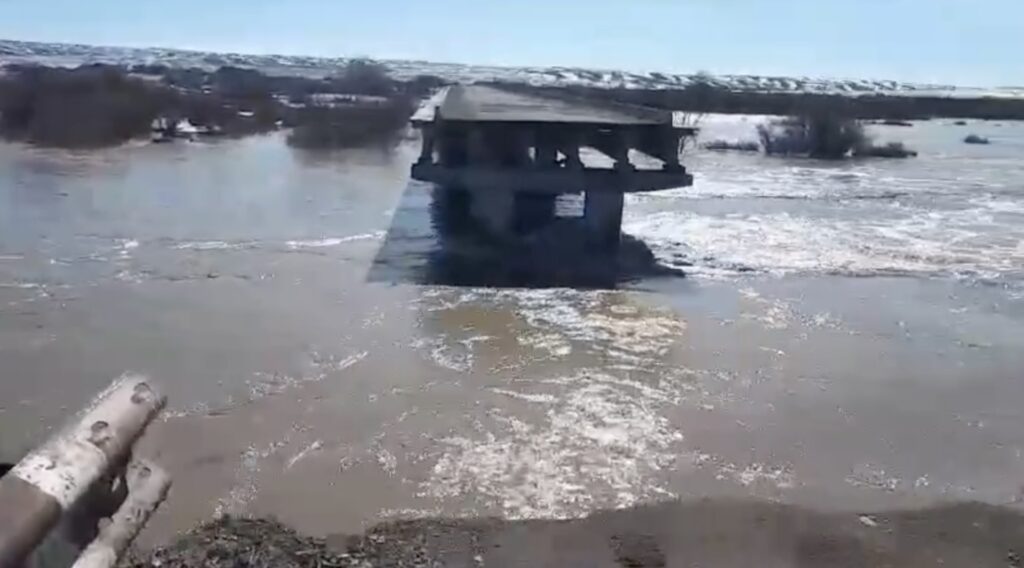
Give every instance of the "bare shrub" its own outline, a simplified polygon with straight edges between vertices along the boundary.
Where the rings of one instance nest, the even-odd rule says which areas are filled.
[[[892,142],[882,145],[877,145],[869,144],[860,148],[856,149],[854,155],[858,157],[902,158],[916,157],[919,153],[908,148],[901,142]]]
[[[288,139],[290,145],[301,148],[318,149],[347,148],[372,145],[390,145],[399,140],[414,109],[412,100],[402,97],[396,97],[382,104],[339,106],[312,106],[301,110],[296,117],[297,124]]]
[[[757,141],[733,141],[717,139],[703,144],[702,147],[707,150],[718,151],[730,151],[757,152],[761,149]]]
[[[355,59],[348,62],[338,75],[329,79],[331,92],[380,96],[388,96],[396,92],[396,83],[389,75],[388,68],[384,65],[369,59]]]
[[[0,133],[5,137],[43,145],[69,147],[93,147],[119,143],[148,132],[152,120],[173,97],[173,93],[127,76],[120,68],[110,66],[97,65],[70,69],[54,69],[42,67],[22,68],[0,80]]]
[[[776,120],[758,126],[758,133],[762,147],[768,155],[802,155],[822,159],[841,159],[848,156],[859,148],[867,146],[869,142],[863,128],[859,122],[835,112],[820,112]]]

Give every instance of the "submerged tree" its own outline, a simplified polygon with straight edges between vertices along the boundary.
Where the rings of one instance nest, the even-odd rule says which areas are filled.
[[[866,147],[870,144],[862,125],[857,121],[834,112],[825,111],[777,120],[758,126],[758,133],[761,143],[767,154],[792,155],[805,155],[813,158],[828,159],[842,159]]]

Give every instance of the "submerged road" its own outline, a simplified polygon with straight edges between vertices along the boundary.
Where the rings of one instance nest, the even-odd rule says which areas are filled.
[[[600,104],[583,100],[572,100],[538,97],[485,86],[465,86],[458,85],[449,88],[440,108],[442,116],[450,120],[485,122],[505,122],[576,123],[620,125],[651,125],[660,124],[659,113],[639,108],[631,110],[620,105]]]

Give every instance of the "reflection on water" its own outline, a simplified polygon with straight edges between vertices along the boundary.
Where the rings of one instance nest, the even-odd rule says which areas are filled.
[[[786,160],[732,153],[698,152],[687,163],[698,178],[692,188],[632,196],[626,210],[625,230],[647,242],[663,262],[682,261],[690,274],[730,277],[743,272],[774,274],[806,274],[943,276],[995,282],[1019,291],[1024,270],[1024,122],[998,128],[986,122],[972,123],[969,129],[1000,137],[999,147],[983,151],[962,143],[962,129],[937,121],[916,123],[913,128],[872,126],[868,131],[879,141],[899,140],[920,151],[920,157],[909,160],[852,160],[840,163],[805,160]],[[727,117],[707,123],[703,135],[712,138],[753,138],[756,123]]]
[[[659,264],[650,250],[642,241],[626,235],[616,252],[597,252],[587,249],[581,238],[585,233],[579,219],[556,219],[543,233],[525,237],[515,244],[500,244],[487,239],[472,227],[458,224],[457,217],[446,213],[444,190],[424,183],[411,181],[402,195],[368,277],[371,282],[411,283],[427,285],[538,288],[550,287],[609,288],[657,276],[681,276],[683,272]]]

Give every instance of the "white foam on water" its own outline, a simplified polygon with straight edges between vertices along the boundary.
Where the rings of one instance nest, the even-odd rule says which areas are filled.
[[[788,469],[780,467],[774,467],[760,463],[754,463],[741,467],[731,463],[719,465],[716,479],[729,479],[745,487],[761,485],[766,485],[776,489],[791,489],[794,485],[794,477]]]
[[[140,244],[138,240],[132,239],[120,239],[115,249],[120,259],[126,259],[131,256],[131,252],[138,248]]]
[[[665,400],[671,400],[676,395],[657,386],[633,384],[602,372],[585,370],[571,376],[555,378],[539,386],[559,392],[519,392],[517,399],[538,406],[546,418],[536,423],[496,410],[492,413],[497,426],[474,437],[451,437],[442,441],[447,448],[433,468],[431,478],[421,486],[423,496],[446,499],[470,496],[487,502],[509,518],[569,518],[583,515],[598,509],[631,507],[643,502],[674,497],[658,473],[673,468],[680,457],[683,436],[659,411]]]
[[[216,250],[235,250],[255,247],[259,244],[253,241],[236,242],[214,241],[189,241],[178,243],[173,248],[179,250],[207,251]]]
[[[871,464],[858,464],[853,470],[846,480],[850,485],[874,488],[892,492],[897,491],[904,482],[900,477],[891,475],[884,469],[878,466]]]
[[[443,511],[439,506],[432,508],[419,509],[409,508],[387,508],[381,509],[378,513],[379,518],[385,520],[399,520],[404,521],[437,518],[443,516]]]
[[[296,376],[281,373],[255,372],[256,380],[247,382],[249,390],[248,396],[250,401],[282,393],[290,389],[308,383],[322,382],[330,373],[342,371],[365,359],[368,355],[367,351],[357,352],[340,359],[332,355],[322,355],[315,351],[310,353],[309,372]]]
[[[337,237],[307,240],[290,240],[285,243],[289,249],[294,249],[322,248],[333,247],[347,243],[368,240],[377,240],[384,237],[386,231],[376,231],[373,232],[342,237]]]
[[[218,518],[228,515],[239,515],[244,514],[248,506],[258,496],[258,485],[257,478],[261,470],[261,463],[290,442],[290,431],[283,439],[260,447],[252,445],[243,453],[241,462],[235,472],[235,480],[233,485],[225,496],[217,500],[214,509],[214,517]]]
[[[348,368],[364,359],[368,355],[368,351],[363,351],[348,356],[338,361],[331,366],[330,369],[335,371],[347,369]]]
[[[568,356],[572,351],[572,346],[564,335],[558,333],[533,331],[535,332],[521,333],[517,335],[517,341],[521,345],[545,352],[553,359],[559,359]]]
[[[379,448],[375,455],[377,463],[381,468],[389,477],[393,477],[397,471],[397,458],[393,453],[388,450],[383,448]]]
[[[640,308],[629,303],[628,295],[614,292],[580,291],[564,289],[498,291],[497,297],[516,304],[516,313],[534,329],[533,335],[527,334],[521,337],[520,341],[547,349],[557,357],[570,354],[573,341],[584,349],[600,352],[619,362],[639,365],[666,354],[686,329],[686,323],[668,308]]]
[[[38,283],[26,282],[0,282],[0,288],[19,289],[37,289],[44,288],[44,285]]]
[[[600,354],[609,359],[609,365],[618,365],[624,368],[643,368],[652,361],[665,355],[680,338],[686,328],[685,322],[669,308],[638,305],[627,293],[603,291],[583,291],[572,289],[510,289],[500,290],[485,288],[459,290],[441,288],[426,291],[418,303],[427,311],[440,311],[458,308],[467,304],[504,305],[527,324],[527,328],[516,332],[517,341],[522,345],[534,348],[552,359],[562,359],[577,350]],[[459,345],[457,340],[440,335],[415,340],[412,346],[430,352],[430,358],[441,366],[462,372],[468,371],[472,366],[472,348]]]
[[[993,222],[991,216],[980,210],[941,212],[914,211],[911,215],[893,219],[874,219],[870,215],[840,219],[813,218],[786,213],[702,215],[687,211],[664,212],[628,219],[624,230],[646,241],[662,262],[673,264],[685,258],[686,269],[695,275],[720,276],[752,271],[772,274],[813,273],[864,275],[895,274],[969,274],[992,276],[1021,270],[1024,260],[1018,238],[995,240],[985,238],[982,227]]]
[[[424,353],[432,361],[440,367],[460,373],[466,373],[472,370],[474,361],[473,342],[466,343],[455,340],[444,334],[438,336],[418,338],[409,343],[411,347]]]
[[[647,194],[642,193],[629,195],[629,201],[633,201],[692,200],[749,198],[772,199],[812,199],[824,197],[825,193],[822,188],[799,187],[795,188],[790,187],[783,190],[767,191],[751,180],[712,180],[708,179],[689,187],[678,188]]]
[[[297,463],[313,452],[321,450],[323,446],[323,442],[320,440],[316,440],[289,459],[285,466],[285,470],[289,470]]]
[[[987,209],[995,213],[1024,215],[1024,199],[1013,200],[1004,198],[989,196],[980,196],[971,199],[970,203],[975,206],[980,208]]]
[[[549,394],[539,393],[529,394],[506,389],[492,388],[491,391],[498,394],[530,402],[552,404],[558,401],[556,396]]]

